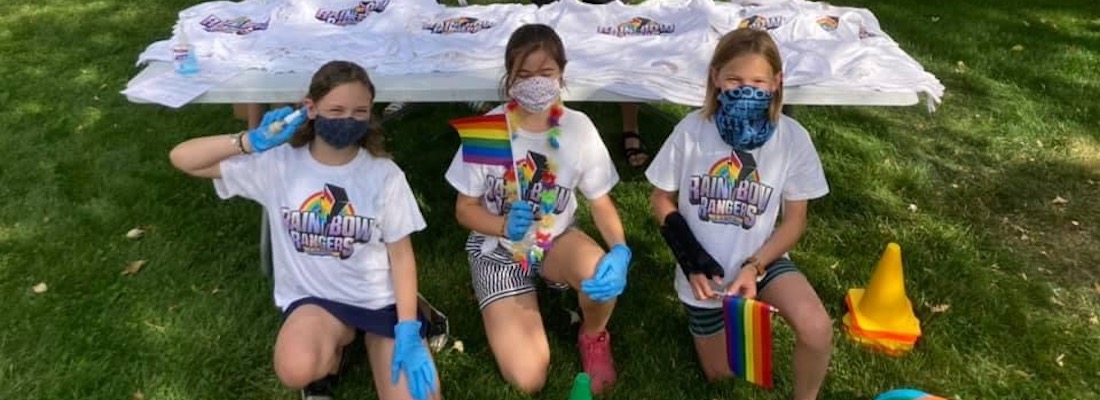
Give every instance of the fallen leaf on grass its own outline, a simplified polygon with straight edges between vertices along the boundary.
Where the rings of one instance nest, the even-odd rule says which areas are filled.
[[[1076,227],[1080,225],[1080,223],[1079,222],[1075,220],[1071,220],[1071,224]]]
[[[143,400],[146,398],[140,390],[136,390],[132,396],[131,400]]]
[[[1055,363],[1060,367],[1064,367],[1064,364],[1063,359],[1064,361],[1065,353],[1061,354],[1056,358]]]
[[[962,74],[966,73],[968,70],[968,68],[964,62],[960,60],[961,61],[957,61],[955,69],[954,68],[955,73]]]
[[[932,22],[938,22],[940,19],[940,17],[938,16],[932,16],[931,19]]]
[[[1093,286],[1094,291],[1098,294],[1100,294],[1100,282],[1096,282],[1095,284],[1094,282],[1094,288]],[[41,284],[44,285],[44,284],[45,283]]]
[[[1093,315],[1089,320],[1090,323],[1094,325],[1100,325],[1100,317]]]
[[[165,333],[165,327],[163,326],[157,325],[147,321],[144,321],[144,324],[153,329],[161,333]]]
[[[1051,295],[1050,300],[1051,302],[1061,307],[1066,307],[1066,305],[1056,297],[1052,296]]]
[[[1023,241],[1027,241],[1031,238],[1028,235],[1024,234],[1020,236],[1020,240]]]
[[[464,345],[462,341],[460,340],[455,340],[452,346],[452,349],[460,353],[464,353]]]
[[[571,309],[566,309],[570,316],[570,325],[578,323],[581,321],[580,315],[578,313]]]
[[[911,212],[917,212],[918,210],[918,209],[917,205],[913,204],[909,204],[908,206],[908,210]]]
[[[1024,371],[1018,370],[1014,370],[1013,372],[1017,375],[1018,375],[1026,379],[1030,379],[1034,376],[1033,375]]]
[[[934,313],[943,313],[947,312],[950,308],[950,305],[946,304],[942,304],[940,305],[936,305],[931,307],[931,312]]]
[[[1012,51],[1016,51],[1017,52],[1025,50],[1023,49],[1025,48],[1021,45],[1017,44],[1011,48]]]
[[[835,262],[829,267],[831,270],[835,270],[838,267],[839,263],[840,262]]]
[[[139,228],[133,228],[126,233],[126,237],[129,239],[138,239],[144,236],[145,232],[143,229]]]
[[[1066,199],[1059,196],[1056,196],[1051,202],[1052,204],[1059,205],[1063,205],[1068,203],[1069,201]]]
[[[139,272],[147,262],[146,260],[138,260],[130,263],[121,273],[121,275],[133,275]]]
[[[45,293],[48,289],[48,285],[44,282],[42,282],[37,284],[32,287],[32,291],[37,294]]]

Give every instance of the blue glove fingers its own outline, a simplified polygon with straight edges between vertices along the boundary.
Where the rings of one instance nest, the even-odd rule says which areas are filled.
[[[428,384],[423,365],[419,368],[416,368],[412,375],[414,378],[409,379],[409,385],[411,394],[418,400],[428,400]]]
[[[400,376],[401,368],[402,363],[396,348],[395,349],[393,359],[391,363],[391,384],[397,384]]]

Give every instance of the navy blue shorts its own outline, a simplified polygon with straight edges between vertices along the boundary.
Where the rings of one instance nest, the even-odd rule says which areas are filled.
[[[391,305],[375,310],[358,307],[316,297],[307,297],[295,301],[289,305],[283,313],[283,323],[295,309],[303,305],[312,304],[320,307],[346,325],[360,331],[394,339],[394,326],[398,323],[396,305]],[[421,337],[426,337],[429,329],[429,323],[418,309],[417,316],[422,325],[420,332]]]

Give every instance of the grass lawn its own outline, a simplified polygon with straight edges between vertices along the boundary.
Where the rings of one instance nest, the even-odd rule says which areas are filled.
[[[920,108],[800,107],[796,117],[812,132],[833,192],[811,205],[811,228],[793,255],[813,283],[836,322],[835,352],[822,399],[868,399],[888,389],[908,386],[957,399],[1099,399],[1100,388],[1100,11],[1095,0],[1005,1],[900,0],[892,2],[841,0],[839,4],[871,8],[890,35],[948,87],[944,103],[933,115]],[[129,399],[139,390],[146,399],[293,399],[298,395],[281,387],[271,369],[271,350],[280,320],[271,302],[271,284],[257,269],[258,206],[243,200],[218,201],[209,182],[192,179],[170,168],[168,149],[187,138],[242,129],[226,106],[196,105],[177,110],[128,103],[118,92],[138,70],[132,63],[147,44],[167,36],[177,11],[197,1],[5,0],[0,10],[0,223],[0,399]],[[791,331],[780,322],[776,342],[777,390],[767,393],[740,382],[704,386],[685,327],[685,318],[671,287],[672,259],[648,217],[648,183],[616,155],[624,181],[614,190],[635,255],[630,284],[611,323],[621,380],[609,399],[789,399]],[[454,195],[441,176],[458,142],[444,121],[469,113],[460,105],[430,106],[389,127],[397,162],[406,170],[430,226],[415,237],[423,292],[452,318],[452,331],[466,351],[443,351],[437,358],[447,399],[521,399],[499,379],[476,310],[462,244],[465,234],[452,217]],[[907,287],[925,334],[913,353],[896,360],[853,346],[839,330],[845,290],[864,285],[888,240],[902,244]],[[553,356],[549,385],[539,399],[564,399],[578,366],[574,331],[562,309],[576,299],[549,295],[544,303]],[[337,394],[346,399],[374,397],[364,357],[359,354]],[[606,132],[620,131],[616,105],[577,104]],[[674,123],[661,117],[643,113],[643,135],[654,153]],[[149,260],[133,277],[119,274],[133,260]],[[125,233],[136,226],[149,231],[142,240],[127,240]],[[617,149],[618,135],[608,135],[609,148]],[[687,109],[661,106],[678,117]],[[49,286],[43,294],[31,289],[40,282]]]

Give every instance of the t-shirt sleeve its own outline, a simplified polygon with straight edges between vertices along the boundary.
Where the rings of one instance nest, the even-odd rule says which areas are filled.
[[[481,197],[485,191],[485,174],[480,165],[467,163],[462,160],[462,149],[460,147],[453,158],[451,163],[445,174],[446,181],[461,194],[471,197]]]
[[[608,194],[619,181],[618,173],[606,147],[594,125],[589,120],[582,129],[589,130],[583,133],[584,137],[589,138],[580,150],[582,157],[578,166],[580,175],[577,188],[589,200],[598,198]]]
[[[399,170],[387,176],[384,192],[384,213],[382,217],[382,235],[384,243],[394,243],[413,233],[424,229],[426,224],[419,208],[418,203],[411,189],[403,172]]]
[[[684,147],[685,137],[685,122],[681,121],[674,129],[672,133],[662,146],[645,172],[645,176],[652,185],[661,190],[668,192],[679,192],[679,180],[682,175],[684,161],[683,156],[686,151]]]
[[[267,152],[235,156],[222,161],[219,165],[221,178],[214,180],[216,194],[223,199],[227,199],[238,196],[250,199],[265,205],[268,192],[273,186],[273,182],[278,172],[277,166],[280,152],[286,150],[280,147]]]
[[[789,168],[782,194],[785,200],[808,200],[822,197],[829,192],[829,187],[825,177],[822,165],[818,154],[807,131],[796,121],[787,118],[787,127],[791,136],[788,155]]]

